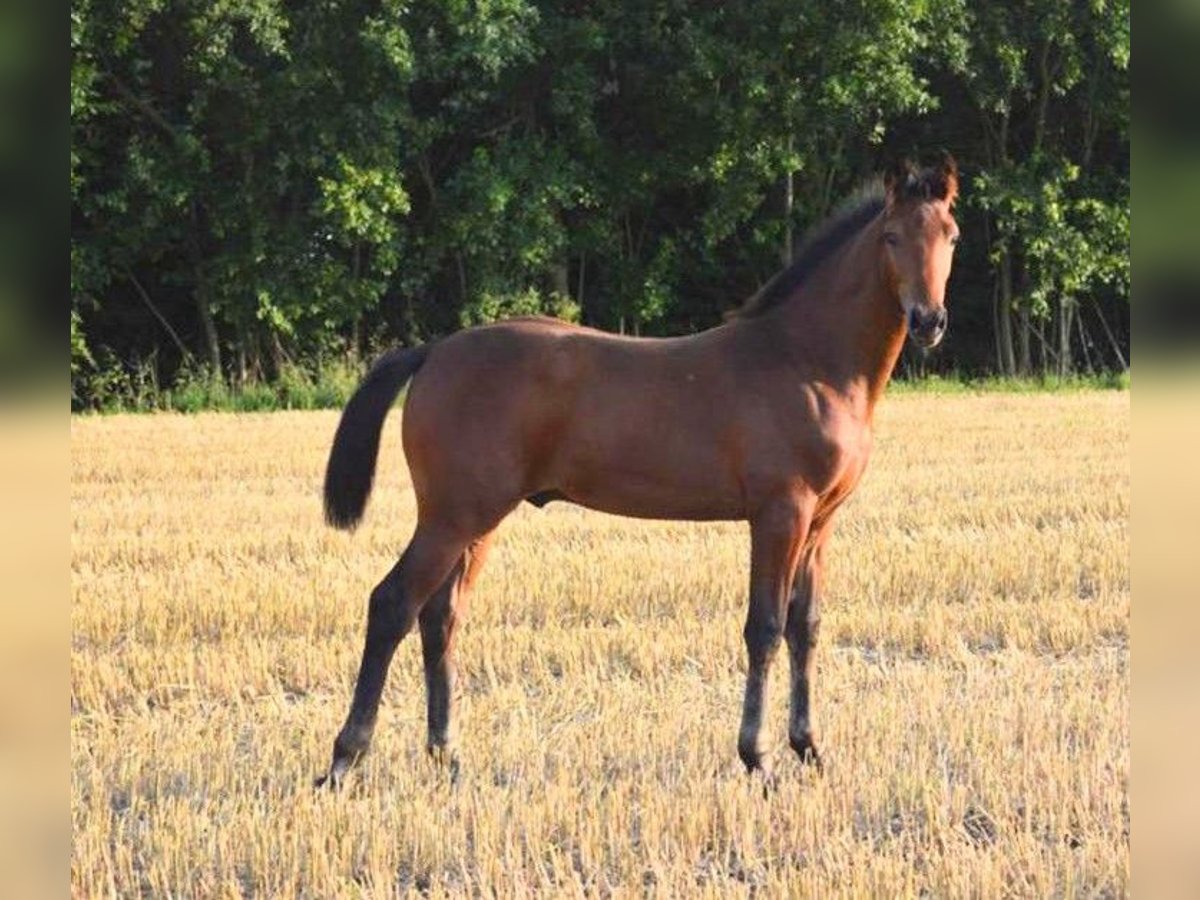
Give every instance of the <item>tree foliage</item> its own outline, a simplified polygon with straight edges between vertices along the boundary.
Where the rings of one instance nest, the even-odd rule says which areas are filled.
[[[673,333],[709,327],[785,262],[796,239],[859,182],[900,152],[954,150],[967,177],[963,219],[968,245],[953,287],[962,323],[937,366],[981,371],[1123,365],[1128,356],[1128,0],[1033,0],[997,5],[974,0],[758,0],[754,2],[459,0],[77,0],[71,19],[72,371],[77,404],[89,403],[89,377],[104,365],[152,365],[163,379],[201,365],[233,381],[275,376],[289,365],[369,352],[385,342],[425,340],[469,323],[538,310],[637,333]]]

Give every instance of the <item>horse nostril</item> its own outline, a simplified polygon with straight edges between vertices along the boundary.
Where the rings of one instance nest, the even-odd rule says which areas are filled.
[[[944,307],[923,309],[915,306],[909,310],[907,317],[909,332],[917,341],[928,346],[935,344],[941,337],[945,330],[948,322],[948,313]]]

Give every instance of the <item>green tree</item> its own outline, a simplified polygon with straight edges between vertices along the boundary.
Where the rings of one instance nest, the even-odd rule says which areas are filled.
[[[967,55],[954,65],[981,125],[981,174],[973,186],[975,202],[989,214],[987,241],[995,273],[996,364],[1005,375],[1033,370],[1034,339],[1039,338],[1043,371],[1053,365],[1061,374],[1073,369],[1070,331],[1081,295],[1105,286],[1124,300],[1128,300],[1128,117],[1129,9],[1126,0],[1074,0],[1070,3],[1029,0],[1014,5],[966,2],[958,28],[971,36]],[[1105,170],[1094,165],[1097,148],[1103,142],[1117,145]],[[1042,326],[1056,318],[1057,341],[1046,341]]]
[[[1028,0],[1001,6],[970,0],[765,0],[704,4],[672,0],[451,0],[122,0],[78,0],[71,12],[72,374],[77,404],[94,402],[104,368],[150,369],[163,380],[196,367],[233,383],[276,378],[296,361],[315,368],[334,355],[364,356],[384,342],[425,340],[470,323],[539,311],[635,333],[673,333],[709,327],[790,259],[795,241],[853,187],[902,151],[953,149],[965,174],[955,333],[933,364],[1024,371],[1125,364],[1128,306],[1128,0]]]

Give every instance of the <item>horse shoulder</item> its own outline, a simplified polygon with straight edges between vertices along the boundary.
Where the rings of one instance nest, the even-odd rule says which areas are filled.
[[[805,388],[808,426],[800,447],[805,479],[813,491],[820,496],[836,491],[852,490],[865,466],[871,443],[871,431],[868,423],[857,414],[853,405],[823,385],[813,385]]]

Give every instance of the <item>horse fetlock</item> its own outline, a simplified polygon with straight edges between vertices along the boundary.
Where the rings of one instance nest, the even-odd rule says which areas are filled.
[[[352,721],[348,721],[343,727],[336,738],[334,744],[334,760],[349,760],[351,765],[355,763],[366,753],[369,748],[374,729],[374,722],[367,723]]]
[[[767,770],[767,753],[762,728],[752,729],[743,728],[739,734],[738,747],[738,755],[748,771]]]
[[[458,749],[456,743],[440,743],[429,740],[426,745],[426,751],[428,756],[439,766],[448,766],[454,764],[458,758]]]
[[[451,728],[435,728],[431,727],[427,733],[426,750],[430,756],[437,757],[451,755],[457,752],[457,736]]]

